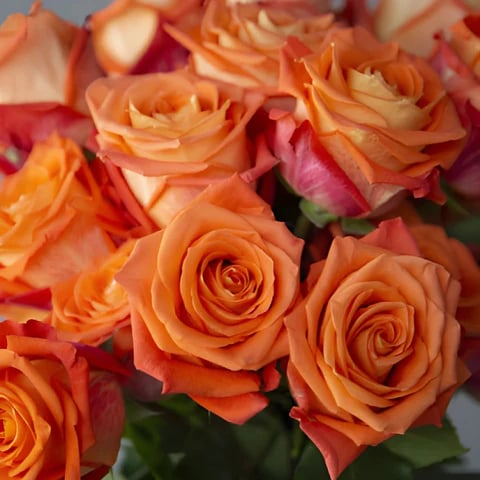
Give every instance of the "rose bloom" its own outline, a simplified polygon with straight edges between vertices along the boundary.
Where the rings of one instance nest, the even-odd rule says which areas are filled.
[[[457,356],[461,327],[455,318],[460,286],[445,268],[420,256],[414,241],[401,221],[395,220],[384,224],[362,241],[351,237],[335,237],[326,259],[312,265],[305,284],[306,297],[286,318],[290,349],[290,359],[287,370],[291,391],[298,405],[291,410],[292,417],[298,419],[302,429],[322,452],[332,480],[368,446],[377,444],[396,434],[402,434],[411,427],[426,424],[440,425],[448,402],[455,388],[467,378],[468,372]],[[390,244],[391,250],[378,246]]]
[[[467,137],[464,148],[451,168],[442,175],[457,193],[469,199],[480,199],[480,164],[478,154],[478,146],[480,139],[480,69],[477,64],[477,57],[480,51],[480,14],[468,16],[452,25],[445,33],[438,38],[431,62],[441,77],[446,90],[453,100],[467,133]]]
[[[265,93],[276,94],[279,71],[279,52],[288,36],[295,36],[312,48],[318,46],[324,37],[326,30],[333,24],[333,14],[322,14],[308,2],[293,1],[261,2],[229,2],[225,0],[209,0],[200,23],[184,31],[167,24],[165,28],[168,33],[191,52],[191,67],[199,75],[227,82],[247,88],[257,89]]]
[[[174,72],[96,80],[87,91],[87,99],[98,131],[99,155],[109,165],[120,168],[124,179],[133,195],[154,223],[161,227],[165,226],[177,212],[208,185],[238,172],[251,182],[272,165],[255,165],[252,148],[246,135],[246,125],[261,104],[263,97],[253,94],[249,94],[233,86],[219,85],[183,70]],[[138,219],[134,203],[125,194],[124,199],[126,205]]]
[[[464,329],[464,333],[468,336],[480,336],[480,268],[470,250],[461,242],[454,238],[449,238],[443,228],[434,225],[421,224],[408,227],[418,246],[422,256],[445,267],[452,277],[460,282],[461,288],[456,317]]]
[[[66,106],[50,102],[39,102],[41,103],[13,104],[0,104],[0,174],[9,174],[15,172],[22,166],[32,149],[35,143],[46,140],[53,132],[57,132],[60,136],[69,138],[80,145],[84,145],[94,129],[93,121],[88,117]]]
[[[102,75],[88,41],[88,35],[86,31],[60,18],[52,12],[41,8],[41,2],[34,2],[29,16],[18,13],[10,15],[0,26],[0,82],[2,86],[0,94],[0,104],[19,104],[39,102],[50,102],[62,104],[84,113],[88,113],[84,97],[86,86],[94,79]]]
[[[438,168],[449,168],[461,149],[464,133],[454,105],[445,93],[440,78],[424,60],[409,56],[392,43],[382,44],[364,29],[359,27],[334,29],[327,35],[322,52],[309,54],[301,47],[295,55],[293,43],[285,52],[283,73],[280,79],[280,90],[289,93],[297,101],[293,112],[273,110],[269,113],[273,123],[273,130],[269,142],[276,157],[280,159],[280,171],[286,180],[297,193],[316,204],[338,215],[357,216],[387,208],[399,197],[410,191],[416,197],[428,197],[435,200],[444,200],[438,185]]]
[[[104,255],[110,251],[113,244],[107,232],[116,229],[117,213],[101,198],[99,190],[92,178],[86,161],[77,145],[67,139],[53,135],[45,141],[36,144],[26,162],[20,170],[4,178],[0,188],[0,282],[1,293],[23,293],[33,288],[44,288],[73,275],[91,265],[95,257]]]
[[[376,36],[383,41],[393,41],[398,43],[402,49],[420,56],[427,57],[432,53],[435,43],[435,34],[443,30],[470,13],[476,8],[480,8],[480,2],[476,0],[471,1],[453,0],[428,0],[424,1],[406,0],[400,2],[396,0],[380,0],[372,15],[370,22]]]
[[[175,0],[116,0],[103,9],[93,13],[88,21],[97,60],[106,72],[113,74],[144,73],[148,71],[165,71],[173,69],[177,65],[186,64],[186,55],[181,47],[173,41],[163,30],[164,21],[183,22],[201,5],[201,0],[191,0],[179,2]]]
[[[477,78],[480,78],[480,66],[478,58],[480,50],[480,14],[471,14],[454,23],[452,23],[446,34],[449,45],[474,74]]]
[[[60,339],[92,345],[99,345],[112,336],[116,330],[129,324],[129,317],[130,309],[126,292],[123,288],[114,278],[115,274],[122,268],[134,245],[134,241],[128,241],[105,257],[100,259],[89,269],[85,269],[77,275],[53,286],[51,292],[52,312],[46,322],[54,326]]]
[[[0,458],[0,473],[2,477],[11,479],[76,480],[88,473],[94,478],[103,478],[115,461],[119,449],[124,420],[124,406],[120,388],[114,375],[107,371],[111,364],[106,353],[97,349],[84,351],[73,344],[56,340],[54,329],[33,320],[23,325],[10,320],[0,323],[0,419],[2,426],[2,454]]]
[[[163,382],[163,393],[186,393],[202,406],[231,422],[242,423],[265,407],[268,401],[261,391],[275,388],[280,377],[274,369],[274,361],[289,354],[283,319],[297,296],[299,283],[299,265],[303,241],[291,234],[284,224],[275,220],[269,206],[238,177],[234,176],[205,190],[183,210],[162,230],[139,239],[133,253],[116,279],[127,290],[131,307],[134,359],[136,367]]]

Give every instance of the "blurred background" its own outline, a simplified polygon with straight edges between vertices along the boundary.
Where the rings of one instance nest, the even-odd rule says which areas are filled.
[[[455,395],[449,409],[449,415],[457,429],[463,444],[471,450],[465,457],[461,465],[452,465],[449,469],[453,472],[462,472],[470,475],[464,477],[461,475],[456,478],[480,478],[480,401],[476,401],[464,392],[460,392]],[[42,3],[44,7],[55,11],[58,15],[80,25],[87,15],[93,11],[98,10],[109,4],[111,0],[44,0]],[[32,0],[0,0],[0,17],[1,21],[10,14],[16,12],[28,13]]]
[[[47,8],[55,11],[61,17],[77,23],[82,23],[85,17],[91,12],[102,8],[111,2],[108,0],[42,0],[43,8]],[[17,12],[28,13],[33,0],[0,0],[0,16],[3,20],[9,13]]]

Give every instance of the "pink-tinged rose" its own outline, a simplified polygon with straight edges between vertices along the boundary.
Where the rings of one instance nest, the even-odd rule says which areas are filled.
[[[99,155],[105,163],[120,168],[125,181],[136,200],[154,223],[161,227],[167,225],[176,213],[208,185],[229,177],[235,173],[241,173],[253,186],[257,177],[271,168],[272,162],[267,160],[265,165],[256,164],[254,149],[246,133],[246,126],[263,101],[263,97],[225,84],[221,85],[183,70],[172,72],[96,80],[88,89],[87,98],[98,132]],[[122,197],[133,216],[138,217],[134,199],[129,198],[128,193]]]
[[[35,2],[28,16],[18,13],[8,16],[0,27],[0,82],[2,86],[0,97],[0,104],[16,104],[50,102],[62,104],[84,113],[88,113],[84,96],[86,87],[94,79],[102,75],[101,71],[96,63],[86,30],[80,28],[60,18],[50,11],[41,8],[41,2]]]
[[[68,107],[55,103],[42,102],[44,103],[10,104],[0,106],[0,144],[3,148],[0,170],[3,174],[10,174],[19,169],[23,164],[35,143],[45,140],[54,132],[71,139],[80,145],[84,144],[94,128],[93,121],[88,117]]]
[[[446,90],[453,100],[467,133],[466,143],[454,164],[444,174],[445,179],[455,191],[468,198],[480,198],[480,163],[478,153],[478,146],[480,139],[480,85],[475,56],[480,52],[480,15],[471,15],[452,25],[446,33],[438,38],[436,48],[430,61],[441,77]]]
[[[111,337],[116,330],[130,324],[130,309],[126,292],[114,277],[123,266],[133,247],[135,241],[128,241],[107,255],[100,259],[91,267],[85,269],[77,275],[51,287],[51,294],[52,312],[46,322],[54,326],[60,339],[68,341],[79,342],[90,345],[99,345]]]
[[[42,321],[48,317],[51,309],[51,298],[50,289],[46,288],[35,290],[31,290],[27,287],[23,285],[19,284],[20,290],[13,290],[8,287],[17,286],[14,282],[10,282],[2,280],[0,291],[1,300],[0,305],[0,317],[13,319],[20,323],[24,323],[31,319]]]
[[[414,240],[402,222],[398,219],[384,223],[362,240],[351,237],[335,237],[325,259],[312,265],[304,285],[305,297],[286,318],[290,355],[287,371],[291,391],[298,405],[292,409],[291,415],[300,421],[300,426],[322,452],[331,478],[335,479],[368,445],[376,445],[394,435],[403,433],[411,427],[426,424],[440,425],[452,392],[469,376],[466,368],[458,356],[460,325],[455,318],[461,286],[444,267],[420,256]]]
[[[459,0],[424,0],[420,1],[412,0],[399,1],[395,0],[380,0],[372,15],[371,24],[373,31],[380,40],[397,42],[401,48],[409,52],[420,56],[427,57],[432,53],[435,45],[435,35],[447,28],[452,24],[472,12],[472,8],[479,8],[480,4],[477,0],[470,2]]]
[[[280,82],[280,90],[290,94],[296,102],[291,111],[270,110],[273,127],[269,140],[273,153],[280,161],[280,171],[299,194],[336,214],[354,216],[385,210],[400,196],[410,193],[415,197],[426,197],[440,201],[444,198],[438,184],[439,168],[448,168],[453,163],[462,147],[462,141],[465,134],[453,103],[447,95],[437,74],[424,60],[410,56],[391,43],[382,44],[363,28],[333,28],[326,37],[323,49],[316,53],[308,53],[304,46],[292,41],[285,47]]]
[[[18,171],[4,178],[0,187],[0,276],[8,293],[25,293],[25,290],[48,287],[85,269],[94,262],[95,258],[106,254],[111,251],[113,243],[109,234],[121,231],[121,222],[115,209],[104,201],[80,149],[73,141],[52,134],[46,141],[36,144],[22,168]]]
[[[187,21],[201,5],[201,0],[184,0],[180,2],[173,0],[116,0],[103,9],[93,13],[88,20],[89,28],[92,34],[92,40],[97,60],[106,72],[113,75],[117,74],[142,73],[161,71],[169,71],[186,64],[187,60],[187,52],[163,30],[164,22],[182,23]]]
[[[320,44],[327,30],[333,24],[333,14],[322,14],[309,2],[294,1],[260,2],[230,2],[226,0],[210,0],[206,5],[204,15],[199,23],[183,31],[178,27],[165,25],[168,33],[191,52],[190,63],[193,70],[200,75],[247,88],[256,89],[268,94],[276,95],[278,81],[280,49],[288,37],[295,36],[313,49]]]
[[[450,46],[474,74],[478,78],[480,78],[480,66],[479,62],[480,44],[480,14],[473,14],[473,13],[452,24],[445,34]]]
[[[84,352],[73,344],[59,341],[51,327],[32,320],[23,324],[8,320],[0,323],[0,386],[2,393],[0,400],[0,417],[2,425],[2,455],[0,459],[0,473],[4,478],[21,479],[77,480],[89,474],[93,478],[101,478],[115,462],[118,453],[125,415],[122,394],[116,377],[110,370],[110,361],[104,364],[106,353],[99,350]]]
[[[163,382],[163,393],[186,393],[202,406],[231,422],[242,423],[264,408],[268,402],[263,393],[278,386],[279,376],[274,367],[275,361],[289,354],[283,318],[297,298],[299,283],[299,265],[303,242],[292,234],[283,223],[276,221],[269,206],[238,177],[234,176],[205,190],[183,210],[162,230],[139,239],[131,256],[116,279],[127,291],[131,307],[134,361],[136,367]]]
[[[299,195],[326,210],[342,216],[356,216],[370,211],[371,207],[350,177],[337,163],[334,158],[322,144],[308,121],[303,121],[299,126],[291,114],[287,112],[271,112],[270,118],[275,122],[274,134],[269,138],[269,142],[276,157],[280,159],[279,171],[292,189]]]
[[[476,109],[471,103],[466,103],[465,110],[467,117],[468,138],[464,148],[451,168],[444,173],[444,177],[452,188],[466,198],[480,200],[480,157],[478,147],[480,144],[480,110]],[[480,87],[477,93],[480,100]]]

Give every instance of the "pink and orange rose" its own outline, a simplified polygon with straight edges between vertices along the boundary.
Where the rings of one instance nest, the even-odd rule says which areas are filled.
[[[461,148],[465,133],[452,102],[447,95],[437,74],[424,60],[412,57],[401,50],[393,43],[382,44],[361,27],[332,29],[326,38],[323,49],[316,53],[311,53],[297,42],[291,42],[285,52],[285,59],[280,82],[280,90],[288,93],[297,101],[293,111],[271,110],[270,115],[274,125],[270,141],[272,151],[279,160],[281,173],[296,192],[317,205],[338,215],[358,216],[376,213],[391,207],[398,197],[410,192],[416,197],[428,197],[438,201],[443,199],[438,182],[439,170],[451,167]]]
[[[112,363],[105,352],[94,350],[85,350],[70,343],[58,341],[52,328],[34,321],[22,324],[12,321],[5,321],[0,324],[0,420],[2,427],[0,470],[1,477],[14,479],[77,480],[87,473],[99,478],[106,474],[115,461],[119,450],[124,418],[124,406],[120,388],[114,374],[108,370]]]
[[[465,146],[452,167],[444,175],[450,186],[463,197],[476,200],[480,198],[480,164],[478,154],[478,145],[480,137],[480,69],[477,64],[480,51],[480,15],[472,14],[453,24],[444,34],[438,38],[436,47],[432,59],[432,63],[437,70],[443,81],[446,90],[454,101],[467,133],[467,138]]]

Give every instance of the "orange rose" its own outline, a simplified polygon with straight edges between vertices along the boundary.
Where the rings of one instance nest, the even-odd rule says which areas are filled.
[[[380,0],[376,9],[373,13],[372,24],[375,33],[380,40],[397,42],[405,50],[424,57],[428,57],[434,48],[435,42],[434,35],[470,13],[472,8],[480,7],[478,0],[468,2],[460,0],[432,0],[422,1],[408,0],[400,2],[396,0]]]
[[[233,86],[219,85],[191,74],[184,70],[174,72],[96,80],[87,90],[87,99],[99,134],[97,138],[100,148],[100,157],[106,162],[121,168],[124,178],[133,194],[152,220],[160,227],[165,226],[177,212],[209,184],[228,177],[237,172],[243,173],[251,181],[272,165],[255,167],[246,133],[246,125],[261,104],[263,97],[247,94]],[[125,203],[138,218],[127,198]]]
[[[454,390],[468,375],[465,367],[457,356],[460,337],[460,326],[455,317],[460,287],[457,281],[440,265],[419,257],[414,241],[400,220],[385,223],[362,241],[352,237],[334,238],[327,258],[313,265],[305,283],[307,293],[304,299],[286,318],[291,353],[287,371],[292,393],[298,404],[291,413],[324,456],[332,480],[369,445],[375,445],[396,434],[401,434],[411,427],[424,424],[440,425],[447,404]],[[387,242],[400,249],[399,253],[376,246]]]
[[[93,180],[81,151],[72,141],[53,135],[44,142],[37,143],[23,167],[17,172],[5,178],[0,187],[0,279],[3,279],[0,288],[8,293],[22,293],[29,289],[48,287],[85,269],[99,256],[107,254],[112,249],[112,242],[107,234],[107,229],[115,229],[116,213],[101,198],[100,193]]]
[[[456,318],[464,328],[467,336],[480,336],[480,269],[473,255],[465,245],[455,238],[449,238],[443,228],[433,225],[414,225],[409,228],[418,245],[422,256],[445,267],[452,277],[459,281],[461,285],[461,289]]]
[[[144,72],[146,66],[148,71],[161,71],[172,69],[178,63],[182,64],[186,63],[186,57],[165,33],[162,28],[165,21],[185,21],[185,16],[195,9],[200,7],[201,0],[191,0],[179,2],[175,0],[115,0],[105,8],[92,14],[89,18],[89,24],[92,35],[92,41],[98,61],[105,71],[111,74],[126,74],[140,71]],[[147,59],[150,53],[153,58]]]
[[[115,330],[128,324],[130,311],[126,291],[115,281],[114,276],[122,267],[131,252],[134,242],[129,240],[89,269],[84,270],[74,277],[53,286],[51,290],[52,300],[52,313],[47,322],[55,327],[60,339],[94,345],[98,345],[111,337]]]
[[[274,111],[270,114],[275,126],[270,142],[275,155],[281,160],[280,171],[295,191],[309,200],[338,215],[358,216],[387,206],[408,190],[416,197],[443,198],[438,185],[438,168],[448,168],[454,161],[462,146],[461,140],[465,134],[453,104],[444,91],[440,78],[426,62],[402,52],[394,43],[381,44],[365,30],[359,27],[332,30],[326,37],[323,50],[319,53],[308,54],[292,42],[285,51],[285,61],[279,89],[289,93],[297,100],[294,113]]]
[[[2,454],[0,458],[0,475],[8,479],[77,480],[83,475],[95,472],[95,478],[102,478],[114,463],[119,449],[124,420],[124,407],[120,388],[112,374],[98,369],[98,364],[104,362],[107,354],[98,350],[84,352],[72,344],[56,340],[54,330],[34,320],[22,325],[12,321],[5,321],[0,324],[0,417],[2,428]]]
[[[165,28],[168,33],[191,52],[191,66],[199,75],[227,82],[247,88],[258,89],[266,93],[276,94],[279,70],[279,53],[288,36],[295,36],[312,48],[318,46],[324,37],[326,31],[333,23],[333,14],[321,14],[308,2],[295,1],[259,2],[230,2],[226,0],[210,0],[207,5],[201,22],[184,32],[167,24]]]
[[[90,50],[87,32],[60,18],[50,11],[41,9],[41,2],[35,2],[28,16],[18,13],[10,15],[0,27],[0,82],[2,86],[0,93],[0,104],[15,104],[39,102],[53,102],[67,105],[79,111],[88,112],[84,98],[85,88],[94,79],[102,75]]]
[[[127,291],[132,309],[132,323],[135,367],[163,382],[163,393],[186,393],[203,406],[229,421],[241,424],[266,406],[267,400],[260,391],[275,388],[279,379],[273,368],[273,362],[289,353],[282,319],[298,295],[299,263],[303,242],[288,231],[284,223],[276,222],[270,209],[242,180],[235,176],[205,190],[164,229],[138,240],[132,255],[116,278]]]

